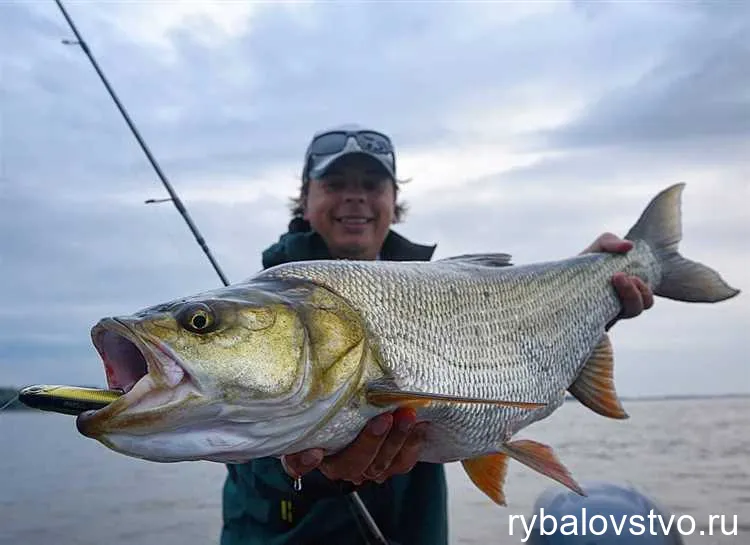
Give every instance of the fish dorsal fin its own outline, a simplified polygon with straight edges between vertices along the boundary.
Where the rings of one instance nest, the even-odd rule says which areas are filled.
[[[507,466],[508,456],[502,452],[497,454],[491,454],[472,459],[462,460],[462,465],[469,477],[476,486],[498,505],[505,506],[506,504],[504,489],[505,480],[507,472]]]
[[[492,267],[499,267],[512,266],[512,255],[505,253],[490,253],[486,254],[466,254],[444,258],[434,261],[437,262],[459,262],[468,264]]]
[[[525,409],[536,409],[546,406],[542,403],[524,402],[507,400],[485,399],[424,392],[411,391],[399,389],[384,381],[372,381],[365,387],[365,395],[368,403],[375,406],[391,406],[418,408],[429,406],[433,402],[449,403],[492,404],[504,407],[509,407]]]
[[[503,445],[502,450],[510,457],[536,471],[562,484],[582,496],[587,495],[573,478],[567,468],[559,461],[551,447],[532,440],[518,440]]]
[[[609,336],[605,334],[590,356],[577,378],[567,390],[583,404],[595,412],[604,416],[616,419],[627,419],[628,415],[623,408],[615,390],[613,370],[613,351]]]

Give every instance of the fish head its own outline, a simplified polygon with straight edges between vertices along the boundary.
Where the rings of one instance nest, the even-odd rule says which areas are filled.
[[[338,334],[351,339],[345,320],[315,320],[316,306],[309,303],[311,290],[259,284],[222,288],[145,309],[132,315],[104,318],[92,327],[91,339],[103,362],[109,388],[122,390],[125,394],[103,409],[78,415],[78,431],[125,455],[158,461],[209,460],[228,463],[281,454],[319,423],[357,372],[357,365],[331,371],[337,359],[336,354],[326,362],[326,350],[336,352]],[[346,354],[350,343],[344,342],[338,352]],[[317,331],[328,322],[325,332]],[[335,323],[344,324],[342,330]]]

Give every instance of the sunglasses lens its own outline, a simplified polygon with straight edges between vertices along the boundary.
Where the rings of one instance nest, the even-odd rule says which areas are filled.
[[[355,137],[360,148],[364,151],[377,154],[387,154],[393,151],[389,139],[383,135],[375,132],[367,131],[362,131],[352,135],[342,132],[335,132],[324,134],[315,139],[312,145],[311,153],[317,155],[327,155],[337,153],[344,149],[348,139],[351,135]]]
[[[311,153],[317,155],[327,155],[340,152],[346,146],[347,137],[347,133],[327,133],[316,138],[311,147]]]
[[[357,141],[362,150],[378,154],[386,154],[392,152],[392,147],[389,140],[384,136],[378,133],[362,131],[357,134]]]

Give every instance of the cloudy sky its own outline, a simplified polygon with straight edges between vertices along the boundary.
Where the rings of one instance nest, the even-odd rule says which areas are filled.
[[[749,392],[750,241],[750,4],[701,2],[350,3],[69,2],[66,7],[231,281],[238,281],[260,270],[260,252],[282,234],[288,220],[287,199],[295,193],[307,138],[320,128],[344,122],[367,123],[390,133],[397,144],[399,176],[412,180],[402,191],[411,211],[399,231],[417,242],[438,243],[437,257],[470,252],[510,252],[517,263],[569,257],[606,230],[624,235],[653,194],[674,182],[685,182],[683,254],[711,265],[745,294],[721,305],[709,306],[658,300],[653,310],[614,329],[617,389],[624,395]],[[103,384],[103,371],[87,335],[95,320],[219,285],[219,279],[172,204],[144,205],[144,200],[167,195],[82,50],[60,42],[73,36],[54,1],[0,1],[1,88],[0,105],[0,265],[0,384],[60,383]]]

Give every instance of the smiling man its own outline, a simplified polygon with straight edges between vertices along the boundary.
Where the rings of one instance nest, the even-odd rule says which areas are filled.
[[[342,258],[371,260],[376,258],[394,220],[396,212],[394,206],[396,186],[393,182],[393,152],[367,154],[357,151],[357,140],[351,139],[340,152],[315,163],[316,154],[310,156],[311,168],[308,176],[313,181],[304,188],[306,200],[302,217],[315,226],[318,233],[327,243],[335,257]],[[360,133],[358,137],[365,146],[386,146],[379,140],[385,138],[376,134]],[[319,139],[313,150],[326,145],[324,139],[334,139],[334,146],[346,134],[330,133]]]
[[[224,522],[221,545],[366,544],[362,525],[346,494],[355,488],[379,527],[392,544],[427,545],[447,545],[448,535],[446,479],[442,465],[418,462],[423,424],[415,424],[415,414],[410,408],[375,417],[352,444],[340,452],[326,457],[318,448],[277,459],[273,458],[258,459],[246,464],[229,465],[224,488]],[[436,247],[413,243],[392,230],[391,225],[400,221],[405,208],[399,202],[395,150],[389,137],[378,131],[351,124],[316,133],[307,147],[299,196],[294,200],[288,232],[262,254],[264,269],[287,262],[321,259],[344,259],[410,261],[430,261]],[[652,294],[639,279],[620,275],[612,280],[623,304],[622,318],[634,317],[653,304]],[[632,244],[605,233],[587,248],[586,252],[627,252]],[[302,491],[294,491],[294,478],[304,475]]]
[[[430,260],[435,247],[413,244],[391,230],[392,224],[400,221],[404,211],[404,206],[397,202],[398,190],[395,152],[389,137],[379,132],[354,125],[346,125],[316,133],[306,151],[300,194],[294,201],[293,218],[289,233],[264,253],[264,268],[287,261],[292,251],[294,260],[338,258],[371,260],[383,253],[396,260],[411,259]]]

